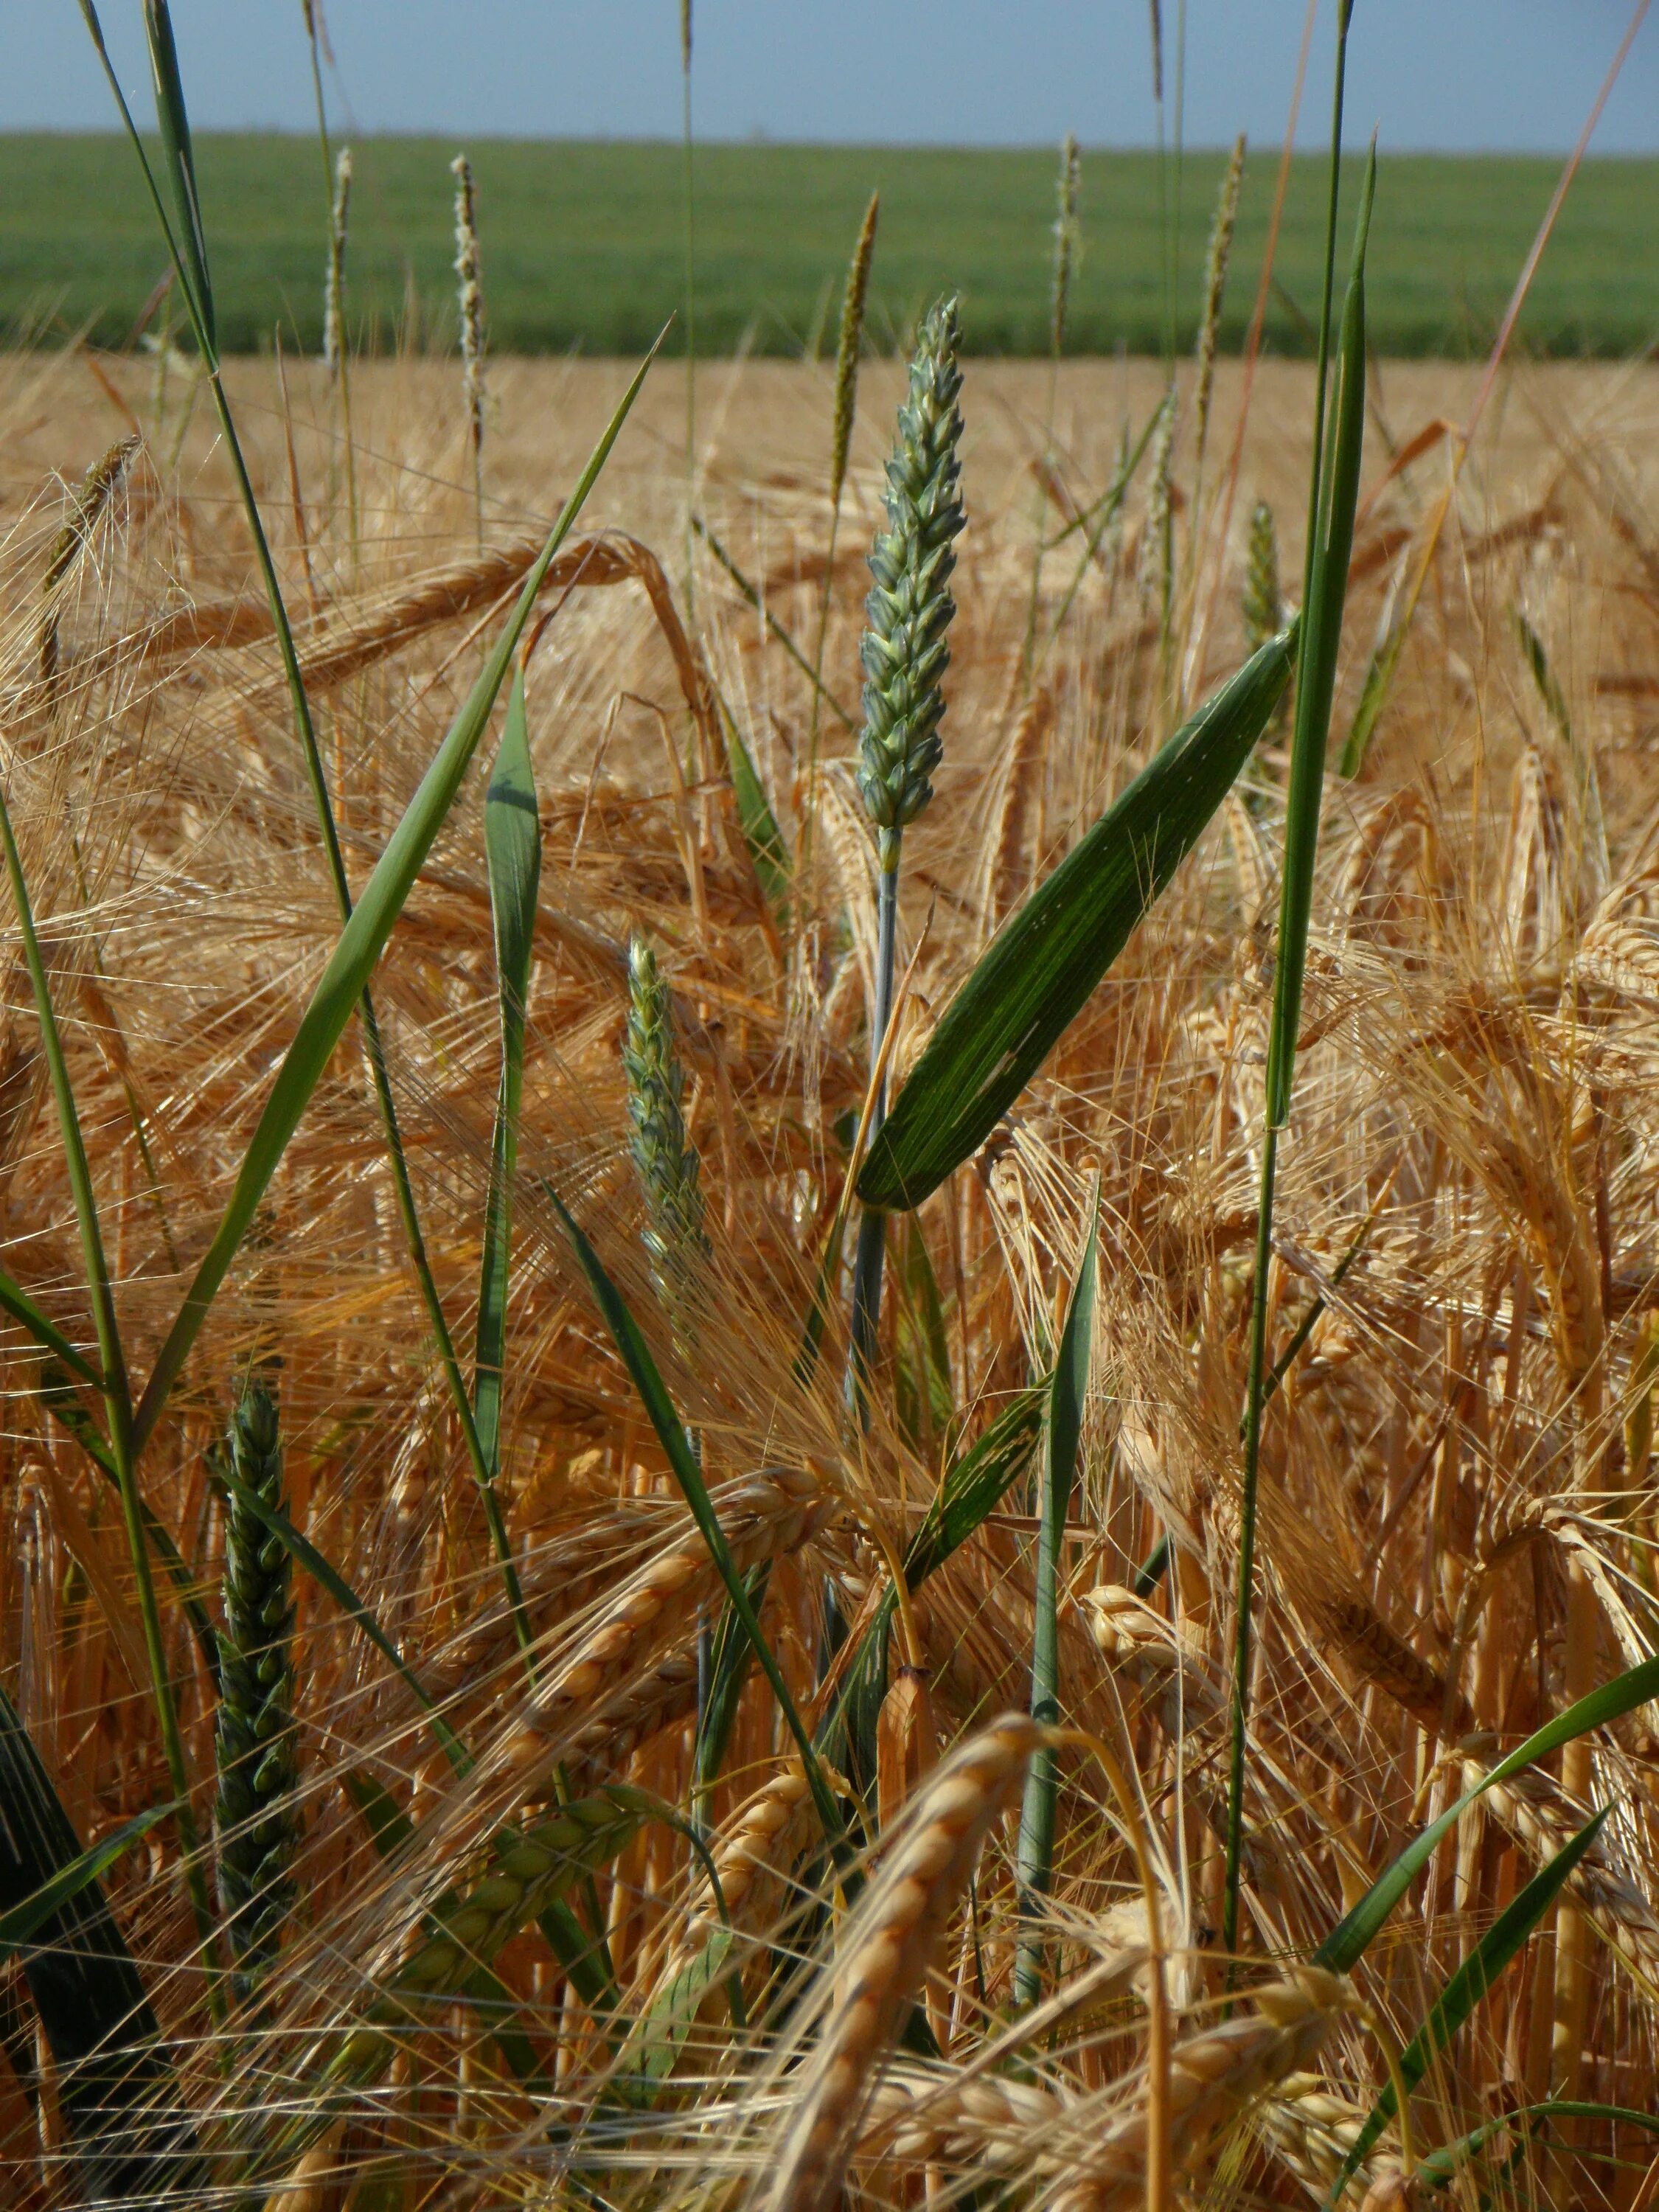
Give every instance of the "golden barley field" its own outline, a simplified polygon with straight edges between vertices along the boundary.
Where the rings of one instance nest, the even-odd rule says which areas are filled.
[[[200,384],[184,360],[17,357],[0,372],[0,763],[33,938],[15,884],[0,920],[1,1909],[25,1904],[28,1778],[56,1864],[111,1843],[57,1917],[9,1929],[0,1986],[0,2199],[416,2212],[416,2208],[1649,2206],[1659,2187],[1659,375],[1652,368],[1504,367],[1464,457],[1479,371],[1374,362],[1293,1083],[1277,1164],[1235,1944],[1225,1942],[1231,1668],[1275,921],[1291,724],[1269,722],[1208,826],[994,1131],[925,1203],[887,1218],[885,1292],[862,1368],[851,1367],[854,1146],[870,1097],[878,850],[856,782],[867,559],[903,363],[868,362],[832,527],[832,368],[705,362],[696,373],[692,472],[684,364],[654,368],[536,602],[516,664],[538,877],[524,923],[523,1091],[504,1167],[501,706],[417,869],[372,979],[380,1040],[453,1378],[411,1261],[355,986],[171,1390],[145,1389],[295,1053],[343,927],[244,509]],[[941,758],[928,810],[904,831],[889,1098],[998,934],[1252,644],[1270,510],[1282,596],[1300,599],[1312,371],[1221,364],[1201,453],[1191,366],[969,362]],[[454,363],[352,364],[348,386],[313,363],[229,364],[348,878],[362,914],[372,880],[635,364],[490,362],[480,500]],[[1331,1948],[1413,1838],[1577,1701],[1632,1685],[1472,1799],[1356,1954]],[[672,1416],[656,1420],[572,1240],[574,1220],[635,1323]],[[779,1681],[747,1656],[683,1468],[701,1480]],[[1376,647],[1404,641],[1357,774],[1334,766]],[[481,1486],[465,1428],[499,1372],[498,1472]],[[1048,1863],[1025,1857],[1032,1773],[1050,1778]],[[222,1773],[277,1761],[239,1830]],[[1073,1425],[1048,1564],[1041,1536],[1064,1419]],[[158,1722],[157,1665],[178,1716],[176,1759]]]

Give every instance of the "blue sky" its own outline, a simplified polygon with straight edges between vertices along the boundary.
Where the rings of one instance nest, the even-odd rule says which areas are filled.
[[[695,94],[698,132],[707,137],[984,143],[1049,143],[1071,128],[1088,143],[1148,143],[1156,128],[1149,83],[1147,0],[696,0]],[[679,130],[678,0],[321,0],[337,62],[329,92],[337,120],[351,130],[428,131],[444,135],[671,136]],[[1563,151],[1574,139],[1629,17],[1630,0],[1357,0],[1349,114],[1356,134],[1380,124],[1385,147]],[[306,127],[310,96],[298,0],[172,0],[198,127]],[[1187,135],[1192,143],[1221,143],[1242,128],[1259,144],[1282,137],[1305,0],[1187,0]],[[0,128],[100,128],[111,119],[76,0],[0,0]],[[1599,151],[1659,153],[1659,11],[1644,26],[1595,142]],[[100,12],[126,83],[143,91],[138,0],[103,0]],[[1334,0],[1324,0],[1302,135],[1316,141],[1322,127]],[[1171,72],[1180,0],[1163,0]]]

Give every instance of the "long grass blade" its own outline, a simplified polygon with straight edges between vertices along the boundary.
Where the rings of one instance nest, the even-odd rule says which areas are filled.
[[[27,1899],[0,1912],[0,1956],[10,1956],[29,1942],[47,1920],[95,1882],[140,1839],[175,1809],[170,1803],[151,1808],[126,1822],[55,1873]]]
[[[0,1308],[35,1339],[36,1342],[94,1389],[103,1389],[103,1378],[11,1277],[0,1269]]]
[[[1279,1131],[1288,1118],[1305,969],[1330,718],[1346,599],[1364,435],[1366,374],[1364,262],[1376,174],[1375,144],[1367,165],[1340,333],[1338,388],[1328,426],[1323,422],[1325,362],[1331,316],[1346,30],[1351,9],[1345,3],[1340,15],[1327,254],[1304,614],[1298,657],[1274,983],[1266,1075],[1266,1128],[1261,1154],[1237,1584],[1223,1941],[1229,1952],[1236,1947],[1237,1930],[1260,1437],[1267,1367],[1266,1328]]]
[[[1400,2057],[1399,2081],[1408,2094],[1423,2078],[1435,2057],[1444,2049],[1543,1919],[1568,1878],[1596,1840],[1611,1808],[1603,1808],[1516,1894],[1446,1984],[1424,2023]],[[1346,2155],[1327,2197],[1327,2209],[1339,2203],[1347,2184],[1397,2110],[1396,2091],[1392,2081],[1378,2098]]]
[[[1213,815],[1267,722],[1289,678],[1295,633],[1288,630],[1260,652],[1176,734],[1000,932],[951,1001],[872,1146],[856,1188],[866,1205],[890,1208],[915,1206],[983,1142],[1084,1005]]]
[[[0,1927],[34,1920],[22,1942],[21,1968],[57,2075],[57,2102],[79,2164],[87,2202],[185,2201],[197,2181],[195,2138],[142,1980],[88,1862],[117,1838],[84,1853],[52,1782],[10,1700],[0,1691]],[[33,1917],[33,1906],[53,1888],[56,1900],[44,1917]],[[169,1808],[158,1808],[143,1818],[150,1825]]]
[[[193,148],[168,0],[144,0],[144,19],[163,160],[174,204],[185,283],[191,293],[211,352],[216,356],[216,316],[197,182]]]
[[[1554,1751],[1659,1698],[1659,1658],[1631,1668],[1559,1713],[1495,1765],[1402,1850],[1315,1952],[1314,1963],[1333,1972],[1351,1972],[1445,1836],[1485,1791],[1550,1756]]]
[[[134,1420],[135,1449],[149,1437],[298,1122],[368,981],[471,764],[550,562],[580,514],[637,396],[657,350],[654,345],[628,387],[522,586],[515,608],[380,860],[322,974],[280,1069],[241,1164],[229,1202],[153,1370]]]
[[[1034,1604],[1030,1712],[1033,1719],[1049,1727],[1059,1722],[1059,1604],[1064,1534],[1075,1483],[1092,1355],[1097,1291],[1099,1187],[1097,1177],[1090,1203],[1088,1234],[1058,1346],[1049,1391],[1046,1444],[1039,1502]],[[1028,1917],[1036,1914],[1052,1880],[1058,1775],[1054,1750],[1046,1746],[1034,1754],[1027,1768],[1017,1849],[1017,1889]],[[1017,2006],[1034,2004],[1042,1994],[1043,1946],[1030,1933],[1022,1940],[1015,1965],[1013,1992]]]

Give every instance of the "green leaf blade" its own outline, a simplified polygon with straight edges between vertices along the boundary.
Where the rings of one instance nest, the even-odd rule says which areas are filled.
[[[1175,735],[999,934],[947,1009],[872,1146],[858,1182],[858,1196],[868,1206],[897,1209],[918,1205],[984,1140],[1078,1013],[1208,823],[1267,723],[1289,678],[1295,632],[1289,630],[1264,647]]]
[[[498,1472],[511,1245],[511,1189],[515,1170],[525,1054],[526,1022],[541,862],[540,820],[528,737],[525,675],[521,666],[514,678],[500,747],[485,802],[485,842],[495,936],[500,1014],[501,1064],[483,1237],[476,1353],[475,1407],[480,1441],[492,1477]]]
[[[134,1419],[134,1450],[139,1449],[150,1433],[319,1080],[361,997],[472,760],[550,563],[576,519],[617,437],[655,356],[655,346],[635,376],[527,576],[510,618],[386,846],[324,970],[274,1082],[220,1224],[159,1356]]]
[[[1423,2079],[1435,2057],[1446,2047],[1541,1921],[1575,1869],[1593,1845],[1612,1808],[1604,1808],[1517,1893],[1447,1983],[1422,2026],[1401,2057],[1399,2073],[1407,2094]],[[1396,2111],[1396,2093],[1391,2082],[1376,2101],[1345,2159],[1326,2201],[1333,2207]]]

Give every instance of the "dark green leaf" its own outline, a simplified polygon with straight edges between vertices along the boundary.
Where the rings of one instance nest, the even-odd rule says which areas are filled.
[[[1415,1878],[1463,1814],[1487,1789],[1551,1755],[1564,1745],[1659,1698],[1659,1659],[1653,1659],[1624,1673],[1555,1717],[1493,1767],[1401,1853],[1316,1951],[1315,1963],[1334,1972],[1349,1972],[1369,1947]]]
[[[9,1955],[27,1943],[50,1917],[95,1881],[139,1839],[174,1809],[171,1803],[151,1808],[130,1820],[55,1874],[29,1898],[0,1912],[0,1955]]]
[[[527,730],[525,675],[521,666],[515,674],[485,807],[485,840],[495,934],[501,1046],[501,1063],[483,1239],[477,1339],[475,1403],[480,1443],[492,1478],[499,1471],[500,1418],[504,1365],[511,1241],[511,1190],[515,1170],[525,1049],[525,1029],[541,861],[540,824]]]
[[[1265,727],[1288,679],[1295,634],[1291,629],[1263,647],[1156,756],[1060,865],[1010,919],[951,1002],[872,1147],[858,1182],[858,1195],[868,1205],[891,1208],[918,1205],[985,1139],[1084,1005],[1210,820]]]
[[[1376,167],[1374,146],[1365,177],[1340,342],[1337,389],[1331,411],[1326,461],[1320,479],[1318,530],[1299,649],[1285,836],[1285,854],[1273,1010],[1267,1051],[1267,1112],[1270,1127],[1282,1126],[1288,1114],[1305,966],[1328,732],[1343,623],[1364,438],[1366,376],[1364,261]]]
[[[158,125],[178,222],[178,240],[185,277],[194,295],[198,314],[211,350],[216,355],[216,313],[198,191],[191,138],[167,0],[145,0],[144,20],[154,82]]]
[[[1423,2025],[1400,2058],[1400,2076],[1408,2094],[1423,2078],[1436,2055],[1446,2046],[1548,1911],[1566,1880],[1593,1844],[1611,1808],[1603,1808],[1515,1897],[1446,1984]],[[1334,2205],[1397,2109],[1392,2081],[1376,2101],[1346,2155],[1329,2192],[1328,2205]]]
[[[22,1924],[43,1894],[78,1870],[72,1887],[61,1888],[48,1915],[36,1919],[22,1957],[23,1972],[57,2071],[58,2104],[79,2160],[86,2199],[118,2203],[189,2197],[200,2180],[194,2134],[139,1974],[51,1781],[13,1706],[0,1692],[0,1923]]]

